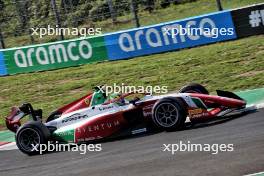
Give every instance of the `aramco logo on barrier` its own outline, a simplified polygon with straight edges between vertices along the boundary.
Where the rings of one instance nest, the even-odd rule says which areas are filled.
[[[232,21],[231,14],[229,11],[224,11],[191,18],[159,24],[125,31],[105,36],[106,45],[108,53],[109,60],[115,60],[157,53],[191,47],[222,41],[228,40],[236,38],[236,32],[234,29],[234,25]]]
[[[81,58],[86,59],[92,58],[91,57],[93,53],[93,52],[91,44],[87,40],[83,40],[79,43],[75,42],[70,42],[67,44],[63,44],[61,43],[50,45],[47,47],[41,46],[27,49],[25,53],[23,49],[16,50],[14,54],[14,58],[15,62],[18,67],[25,67],[34,66],[33,58],[37,64],[44,65],[52,64],[56,63],[69,62],[69,60],[73,61],[77,61],[81,59]]]
[[[217,38],[221,35],[230,35],[230,36],[234,35],[234,28],[220,28],[222,29],[217,28],[215,23],[212,19],[208,18],[204,18],[199,21],[189,20],[185,25],[177,24],[162,26],[161,30],[156,28],[149,28],[145,30],[137,30],[134,34],[128,33],[122,33],[119,37],[118,42],[121,49],[126,52],[132,51],[139,50],[143,49],[142,45],[144,45],[141,41],[146,41],[145,45],[147,45],[150,47],[160,47],[164,45],[168,45],[180,43],[184,43],[188,40],[193,40],[193,41],[201,39],[202,37],[211,38]],[[183,30],[188,32],[182,34],[178,32],[176,34],[175,31]]]
[[[83,39],[65,41],[45,44],[43,45],[36,45],[27,47],[15,48],[9,49],[4,52],[5,60],[7,68],[9,74],[24,73],[36,71],[49,70],[60,68],[62,68],[84,64],[102,61],[107,59],[107,53],[106,48],[104,42],[104,38],[101,36],[92,37]]]

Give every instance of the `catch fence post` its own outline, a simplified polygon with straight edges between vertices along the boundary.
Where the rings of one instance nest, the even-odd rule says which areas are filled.
[[[135,1],[133,0],[131,0],[131,9],[133,16],[134,22],[135,20],[136,27],[140,27],[140,25],[138,15],[138,8],[136,7],[138,7]]]
[[[61,23],[60,14],[59,14],[55,0],[51,0],[51,4],[56,20],[56,25],[59,27],[57,28],[61,28]],[[62,33],[60,35],[60,40],[64,40],[64,37]]]
[[[223,10],[222,3],[221,5],[221,0],[216,0],[218,10],[221,11]]]

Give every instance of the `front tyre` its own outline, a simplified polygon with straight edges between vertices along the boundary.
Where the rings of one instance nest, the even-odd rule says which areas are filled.
[[[180,99],[174,98],[165,98],[160,100],[154,105],[154,107],[152,113],[152,119],[158,128],[160,128],[168,131],[175,130],[183,129],[187,114],[184,105]]]
[[[198,93],[205,94],[209,94],[209,91],[203,86],[199,84],[195,83],[191,83],[183,87],[179,90],[179,93]]]
[[[29,155],[33,155],[40,154],[39,147],[40,149],[40,144],[46,144],[49,138],[50,134],[49,130],[48,129],[45,125],[38,121],[32,121],[25,124],[19,128],[16,134],[16,144],[20,151],[24,153]]]

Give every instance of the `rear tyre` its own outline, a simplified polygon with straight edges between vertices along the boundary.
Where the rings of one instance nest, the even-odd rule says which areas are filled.
[[[177,98],[166,98],[159,100],[154,106],[154,107],[152,111],[152,119],[154,123],[155,123],[157,127],[163,129],[167,131],[175,130],[179,130],[183,128],[185,123],[187,114],[186,111],[185,106],[181,100]]]
[[[195,83],[191,83],[183,87],[179,90],[179,93],[198,93],[205,94],[209,94],[209,91],[203,86],[199,84]]]
[[[39,148],[40,150],[40,144],[47,144],[48,138],[49,140],[50,133],[48,129],[44,124],[39,121],[32,121],[25,124],[19,128],[16,134],[16,142],[17,146],[21,152],[22,152],[29,155],[33,155],[40,154]]]

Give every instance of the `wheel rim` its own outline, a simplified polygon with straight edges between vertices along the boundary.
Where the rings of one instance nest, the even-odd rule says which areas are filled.
[[[155,115],[157,123],[163,127],[170,127],[176,124],[178,120],[178,115],[179,115],[177,107],[174,104],[170,103],[162,103],[158,105],[155,112]]]
[[[35,146],[39,144],[40,144],[40,136],[36,130],[29,128],[24,128],[26,129],[22,129],[22,131],[21,131],[18,139],[21,147],[26,151],[33,151],[34,148],[33,145]]]

